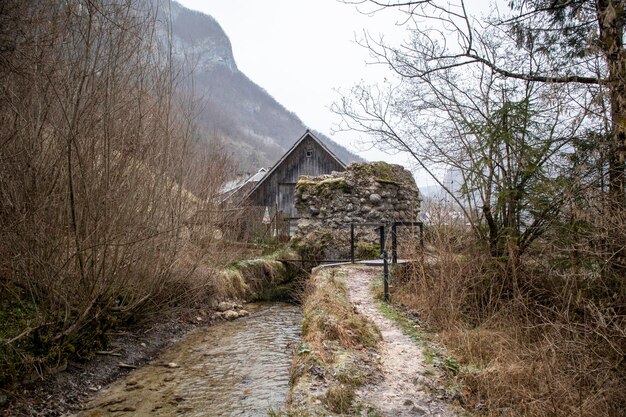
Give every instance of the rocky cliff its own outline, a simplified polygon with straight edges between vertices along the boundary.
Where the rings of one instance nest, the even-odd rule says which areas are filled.
[[[162,20],[169,23],[174,54],[183,67],[183,73],[193,73],[191,78],[196,96],[202,99],[202,110],[197,118],[202,130],[198,141],[214,140],[217,136],[238,159],[242,171],[256,172],[258,168],[272,166],[283,154],[304,132],[307,128],[295,114],[287,110],[262,88],[253,82],[237,68],[229,39],[216,20],[208,15],[188,9],[175,2],[160,4]],[[319,132],[314,132],[343,162],[350,163],[361,159]]]

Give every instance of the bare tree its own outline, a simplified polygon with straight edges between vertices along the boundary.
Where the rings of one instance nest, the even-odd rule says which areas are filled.
[[[509,13],[482,20],[474,19],[468,12],[468,4],[462,0],[450,2],[434,0],[400,1],[355,0],[343,2],[357,5],[369,13],[384,8],[396,8],[404,15],[403,21],[421,42],[412,42],[396,47],[370,37],[365,38],[364,44],[380,62],[388,64],[400,77],[408,79],[425,78],[434,73],[452,68],[478,65],[507,78],[561,85],[594,85],[609,98],[610,135],[606,143],[602,143],[608,160],[609,191],[614,208],[624,209],[625,119],[624,105],[626,101],[624,73],[626,62],[623,40],[625,18],[625,5],[623,0],[592,1],[588,0],[562,1],[512,1]],[[513,41],[496,49],[490,48],[483,32],[486,26],[493,26],[511,35]],[[527,61],[542,62],[541,66],[519,66],[519,61],[510,59],[510,53],[522,54]]]
[[[14,318],[16,332],[7,336],[0,347],[0,363],[4,366],[0,383],[18,371],[64,357],[71,350],[82,356],[104,340],[107,328],[136,314],[149,312],[180,299],[190,286],[183,280],[194,272],[196,265],[186,261],[190,254],[186,220],[207,206],[227,172],[228,158],[216,150],[210,163],[196,156],[194,142],[199,134],[193,125],[194,106],[181,94],[183,77],[173,58],[167,18],[158,8],[167,6],[168,2],[76,0],[26,2],[9,0],[0,4],[0,80],[0,267],[1,307],[27,316]],[[190,184],[203,198],[186,190]],[[45,352],[42,358],[31,352]]]
[[[451,67],[413,78],[407,78],[383,92],[379,87],[358,86],[332,108],[342,117],[343,128],[362,131],[374,135],[380,147],[408,152],[433,175],[436,167],[444,167],[460,178],[460,190],[446,188],[466,216],[477,236],[489,243],[491,254],[496,257],[507,255],[516,257],[522,254],[537,237],[541,236],[566,200],[564,196],[568,162],[565,156],[573,152],[572,139],[580,133],[584,118],[579,105],[567,102],[572,97],[584,101],[592,98],[586,90],[569,90],[565,92],[546,84],[504,77],[487,69],[483,64],[470,67]],[[493,31],[485,41],[485,47],[496,51],[506,39],[499,31]],[[416,36],[410,46],[412,50],[418,50],[425,41],[423,36]],[[518,59],[520,69],[525,65],[540,66],[538,60],[529,64],[512,54],[510,59]],[[448,184],[438,180],[444,188]]]
[[[480,20],[471,18],[466,8],[473,2],[428,0],[420,1],[351,1],[368,11],[392,6],[402,12],[403,21],[411,30],[411,38],[398,47],[368,36],[363,42],[378,62],[390,66],[400,81],[386,90],[359,86],[334,106],[343,119],[343,126],[370,133],[381,147],[408,150],[426,167],[447,166],[459,173],[463,186],[455,198],[467,214],[480,241],[463,242],[464,231],[450,226],[449,218],[433,230],[434,259],[432,273],[427,265],[416,274],[415,287],[405,292],[414,304],[448,331],[462,328],[459,345],[464,350],[476,329],[493,329],[516,340],[527,338],[528,353],[519,345],[512,349],[513,355],[493,355],[506,365],[496,382],[478,385],[480,412],[497,415],[507,412],[529,415],[621,415],[624,401],[625,304],[624,277],[626,244],[624,198],[624,1],[545,0],[511,1],[509,14]],[[510,368],[518,357],[523,367],[533,362],[532,382],[526,385]],[[547,389],[536,384],[537,363],[546,371]],[[512,401],[517,390],[524,391],[522,403]],[[502,402],[487,406],[489,396]],[[489,257],[480,245],[488,242]],[[504,388],[513,379],[516,388]],[[479,337],[482,346],[492,342]],[[568,387],[557,394],[556,386]],[[449,212],[446,205],[438,214]]]
[[[484,221],[489,225],[491,246],[498,240],[494,231],[505,225],[518,224],[521,248],[545,231],[546,223],[541,218],[550,219],[565,200],[558,204],[555,200],[539,213],[522,203],[520,216],[509,212],[507,221],[496,220],[490,211],[503,205],[493,199],[503,197],[496,189],[509,190],[509,203],[521,192],[539,203],[537,196],[549,196],[555,190],[540,188],[530,189],[535,182],[527,178],[516,184],[523,176],[550,176],[555,187],[569,159],[583,148],[595,147],[601,156],[600,171],[608,174],[608,181],[600,180],[587,186],[608,186],[608,200],[616,217],[624,209],[616,195],[623,195],[621,154],[617,130],[621,129],[612,114],[619,103],[609,97],[612,87],[606,56],[596,47],[581,47],[582,39],[593,41],[597,29],[589,19],[587,6],[574,17],[570,16],[569,5],[555,3],[507,18],[497,15],[481,21],[469,16],[464,1],[450,2],[427,1],[385,2],[367,1],[349,2],[368,12],[390,7],[399,9],[410,32],[410,37],[401,46],[394,46],[368,35],[361,41],[377,62],[389,66],[400,81],[396,84],[388,82],[385,88],[358,86],[333,107],[344,118],[341,127],[370,133],[379,148],[407,151],[451,195],[479,235]],[[463,177],[465,200],[433,175],[437,166],[447,166]],[[508,175],[498,175],[494,168],[502,169],[501,151],[494,153],[495,139],[504,146],[507,157],[522,157],[529,166],[516,173],[507,169]],[[532,151],[537,159],[533,160],[526,151],[511,155],[510,144],[502,142],[514,137],[522,138],[520,149],[527,149],[526,140],[533,140]],[[611,259],[618,260],[622,246],[616,243]],[[521,124],[513,127],[510,111],[514,109]],[[476,172],[492,174],[477,181]],[[570,39],[564,44],[575,28],[577,43]],[[585,20],[585,24],[577,28],[573,21]],[[476,171],[476,161],[481,161],[482,170]],[[563,191],[568,183],[561,181],[559,186]],[[565,198],[572,193],[562,192],[557,194]],[[491,187],[488,193],[475,191]],[[566,16],[555,15],[557,8]],[[533,165],[536,169],[521,173]]]

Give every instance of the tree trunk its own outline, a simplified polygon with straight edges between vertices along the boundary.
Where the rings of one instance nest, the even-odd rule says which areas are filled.
[[[624,171],[626,144],[626,55],[623,42],[624,20],[626,16],[624,8],[624,0],[597,0],[598,21],[600,30],[600,46],[606,58],[609,73],[608,86],[610,93],[611,117],[611,136],[608,148],[609,176],[609,199],[612,210],[623,210],[625,206],[624,179]]]
[[[608,145],[609,203],[609,212],[610,224],[619,224],[625,209],[625,165],[626,143],[626,54],[623,41],[624,25],[626,16],[624,0],[597,0],[596,4],[600,31],[600,46],[605,56],[609,73],[607,86],[610,93],[611,134]],[[622,273],[626,265],[626,249],[621,243],[624,231],[619,227],[610,227],[609,236],[610,269],[617,273]]]

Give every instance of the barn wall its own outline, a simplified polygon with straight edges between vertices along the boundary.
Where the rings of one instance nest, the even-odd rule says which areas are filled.
[[[294,202],[295,185],[301,175],[317,176],[325,174],[329,174],[333,171],[341,171],[345,169],[314,139],[308,134],[300,143],[263,182],[250,197],[251,204],[269,207],[273,215],[278,201],[279,210],[289,217],[297,217]],[[311,151],[311,155],[307,157],[307,151]]]

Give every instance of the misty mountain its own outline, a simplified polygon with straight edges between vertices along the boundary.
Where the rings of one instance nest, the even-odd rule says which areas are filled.
[[[173,50],[174,54],[183,65],[183,72],[193,72],[192,81],[196,96],[202,99],[198,120],[202,133],[200,140],[218,137],[236,157],[242,171],[255,172],[258,168],[271,166],[297,141],[307,128],[299,118],[280,104],[266,91],[252,81],[238,69],[232,51],[230,40],[215,19],[208,15],[188,9],[177,3],[172,1],[170,19]],[[340,159],[346,163],[363,160],[319,132],[314,132]]]

